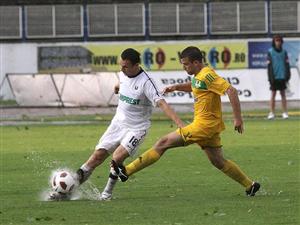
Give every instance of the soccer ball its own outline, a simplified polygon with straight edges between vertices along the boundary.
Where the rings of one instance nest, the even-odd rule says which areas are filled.
[[[71,173],[67,171],[63,170],[62,170],[54,173],[51,180],[51,183],[53,191],[63,194],[71,193],[77,185],[77,182]]]

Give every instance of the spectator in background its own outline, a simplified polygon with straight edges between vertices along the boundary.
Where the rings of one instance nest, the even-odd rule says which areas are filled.
[[[268,79],[270,83],[271,96],[270,105],[270,112],[267,118],[270,119],[275,119],[275,103],[276,93],[278,89],[280,92],[282,104],[282,112],[283,110],[282,116],[283,120],[288,118],[287,106],[286,95],[285,91],[287,87],[287,84],[290,78],[291,73],[290,72],[290,68],[287,51],[282,48],[283,42],[283,38],[278,35],[274,35],[272,43],[272,47],[268,51]]]

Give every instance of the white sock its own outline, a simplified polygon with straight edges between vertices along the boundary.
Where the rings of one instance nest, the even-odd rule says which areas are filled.
[[[118,179],[117,175],[115,171],[111,166],[110,170],[110,174],[106,185],[103,191],[104,192],[112,194],[113,189],[116,184],[118,180]]]
[[[79,168],[81,169],[85,172],[90,172],[91,168],[86,164],[84,164]]]
[[[109,178],[103,192],[106,192],[112,194],[113,189],[115,186],[118,180],[119,179],[115,179]]]
[[[81,183],[85,182],[89,177],[92,173],[93,171],[90,167],[85,164],[83,164],[80,168],[83,172],[83,177],[81,181]]]

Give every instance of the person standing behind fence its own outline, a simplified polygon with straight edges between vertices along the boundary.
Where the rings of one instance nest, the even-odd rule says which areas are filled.
[[[275,103],[276,93],[278,89],[280,91],[282,106],[282,119],[288,119],[287,103],[285,89],[286,91],[288,81],[289,81],[291,75],[290,68],[287,51],[282,48],[283,42],[283,38],[279,35],[274,35],[272,43],[272,47],[268,51],[268,62],[267,60],[268,68],[267,66],[268,72],[268,78],[270,85],[271,94],[270,105],[270,111],[267,118],[270,119],[275,119]]]

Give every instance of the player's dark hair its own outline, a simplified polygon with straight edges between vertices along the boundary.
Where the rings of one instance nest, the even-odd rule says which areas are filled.
[[[200,62],[204,61],[203,60],[203,57],[201,52],[199,48],[192,46],[190,46],[186,48],[181,52],[180,56],[181,60],[183,58],[187,58],[192,62],[196,60]]]
[[[282,36],[281,36],[277,34],[273,36],[272,43],[272,47],[275,48],[275,40],[280,40],[281,44],[283,44],[283,40]]]
[[[140,55],[140,53],[134,49],[132,48],[127,48],[129,49],[125,49],[121,54],[121,59],[124,60],[129,60],[132,64],[133,65],[134,65],[141,62]]]

